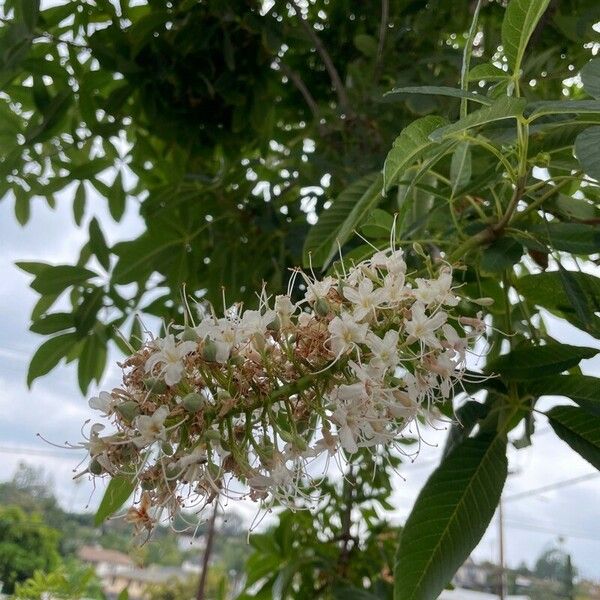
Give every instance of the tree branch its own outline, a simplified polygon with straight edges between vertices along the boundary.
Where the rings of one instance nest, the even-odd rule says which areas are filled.
[[[294,0],[291,0],[291,6],[307,35],[315,47],[323,62],[332,82],[334,88],[338,97],[338,101],[342,112],[348,116],[354,115],[351,107],[347,93],[339,74],[332,60],[330,55],[308,20],[304,19],[300,9]]]
[[[218,495],[214,499],[214,510],[209,525],[208,535],[204,554],[202,562],[202,569],[198,586],[198,592],[197,590],[196,600],[206,600],[205,591],[211,553],[214,539],[216,519],[219,505],[218,500]]]
[[[382,65],[382,61],[389,18],[389,0],[382,0],[381,5],[381,14],[378,45],[374,70],[373,75],[373,80],[377,81],[379,77]]]
[[[311,93],[298,73],[294,71],[284,63],[280,61],[278,64],[280,70],[294,85],[300,92],[313,115],[315,119],[319,119],[319,108],[317,103]]]

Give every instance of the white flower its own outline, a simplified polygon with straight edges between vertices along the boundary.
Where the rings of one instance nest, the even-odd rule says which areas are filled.
[[[356,421],[353,417],[350,410],[345,405],[339,405],[332,414],[332,419],[338,426],[338,436],[341,444],[344,450],[351,454],[358,451],[357,439],[360,433],[358,425]]]
[[[314,280],[312,281],[304,277],[307,285],[307,290],[304,298],[311,304],[320,298],[325,298],[328,294],[330,290],[337,282],[333,277],[327,275],[322,281]]]
[[[370,363],[373,367],[383,369],[396,367],[399,361],[398,351],[397,349],[399,337],[398,331],[392,330],[388,330],[385,334],[383,340],[371,331],[367,336],[366,341],[367,345],[373,354]]]
[[[436,349],[441,347],[440,342],[435,335],[435,331],[441,327],[447,321],[447,315],[444,311],[439,311],[429,318],[425,313],[425,306],[417,301],[411,308],[411,319],[405,321],[405,327],[409,335],[407,339],[408,344],[418,340],[426,345]]]
[[[240,322],[240,328],[242,331],[244,336],[251,337],[255,335],[263,336],[267,330],[267,326],[274,321],[276,314],[274,310],[267,310],[263,312],[256,310],[248,310],[250,311],[245,311]]]
[[[438,278],[433,280],[418,278],[415,280],[418,287],[413,293],[415,298],[426,306],[434,304],[444,304],[450,306],[456,306],[458,303],[458,298],[451,292],[452,278],[451,274],[448,270],[444,270],[440,274]]]
[[[102,411],[104,416],[108,416],[112,413],[116,401],[110,393],[102,391],[104,392],[100,392],[99,396],[91,398],[88,403],[92,409]]]
[[[373,281],[368,278],[363,278],[360,282],[357,289],[347,287],[343,289],[343,294],[354,306],[353,314],[356,320],[361,320],[369,314],[374,315],[375,311],[383,301],[384,297],[384,291],[380,288],[374,289]]]
[[[403,251],[399,249],[395,250],[388,249],[388,250],[376,252],[369,261],[372,266],[378,268],[385,268],[390,273],[396,275],[404,274],[406,271],[406,264],[403,258]]]
[[[150,373],[156,365],[164,364],[161,372],[164,376],[165,383],[170,386],[177,384],[180,381],[184,371],[183,357],[197,349],[197,344],[192,341],[181,342],[177,344],[173,335],[169,334],[163,339],[156,339],[154,343],[159,349],[147,359],[145,366],[145,370]]]
[[[367,324],[358,324],[352,316],[348,313],[342,313],[341,317],[336,316],[328,325],[328,330],[331,334],[330,341],[330,345],[331,349],[336,355],[340,355],[360,343],[364,343],[368,327]]]
[[[183,471],[182,476],[185,481],[190,482],[200,479],[203,472],[202,466],[207,462],[207,455],[205,450],[197,447],[189,454],[178,459],[174,464],[176,468]]]
[[[291,325],[291,317],[297,311],[297,306],[293,303],[288,295],[277,295],[275,301],[275,311],[279,320],[281,328],[285,330],[287,328]]]
[[[405,286],[405,279],[403,274],[399,274],[397,275],[389,273],[384,278],[384,282],[382,288],[382,299],[389,305],[394,305],[406,299],[410,293],[410,289]]]
[[[142,415],[135,418],[135,426],[139,432],[140,436],[132,441],[139,447],[143,447],[156,441],[161,440],[166,440],[166,431],[164,423],[169,413],[169,408],[163,405],[156,410],[152,416]]]

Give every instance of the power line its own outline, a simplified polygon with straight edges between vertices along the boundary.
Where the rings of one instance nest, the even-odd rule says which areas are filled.
[[[560,481],[527,491],[517,493],[503,497],[503,501],[512,501],[532,496],[538,495],[547,491],[558,489],[579,483],[585,481],[600,477],[600,473],[596,472],[569,479]]]
[[[600,542],[600,537],[582,533],[564,531],[560,531],[552,528],[509,520],[510,519],[505,519],[504,523],[506,527],[549,534],[557,535],[563,537],[567,537],[583,539]]]

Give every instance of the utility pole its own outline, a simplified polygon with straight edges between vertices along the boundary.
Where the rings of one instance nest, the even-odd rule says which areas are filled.
[[[500,500],[498,507],[498,523],[499,533],[498,537],[499,541],[499,561],[500,575],[499,596],[500,600],[506,600],[506,578],[504,552],[504,525],[503,516],[502,497]]]

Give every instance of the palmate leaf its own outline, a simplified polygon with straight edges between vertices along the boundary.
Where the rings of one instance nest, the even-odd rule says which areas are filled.
[[[56,266],[49,266],[38,273],[31,284],[32,289],[43,295],[58,293],[71,286],[83,283],[91,278],[97,276],[96,273],[84,267],[76,265],[60,265]]]
[[[449,453],[424,486],[402,531],[396,558],[394,600],[435,600],[458,568],[469,555],[484,534],[497,506],[507,476],[506,435],[502,434],[483,434],[475,438],[466,439]]]
[[[590,358],[596,355],[600,349],[567,345],[556,342],[550,342],[543,346],[524,345],[501,356],[487,365],[485,371],[491,374],[499,374],[505,379],[511,381],[522,381],[560,373],[576,365],[583,359]]]
[[[384,163],[383,176],[384,193],[388,191],[390,187],[398,182],[404,172],[430,148],[435,145],[430,138],[430,134],[442,127],[447,123],[445,118],[434,116],[426,116],[413,122],[404,129],[396,139]]]
[[[557,406],[546,413],[550,423],[556,434],[574,450],[597,469],[600,470],[600,417],[592,415],[578,407],[566,406]]]
[[[380,173],[372,173],[362,178],[351,185],[336,198],[329,209],[322,212],[316,225],[310,229],[305,242],[303,252],[303,262],[307,266],[312,262],[313,266],[326,267],[338,251],[338,242],[340,246],[347,242],[353,231],[377,205],[381,199],[382,178]]]
[[[30,362],[27,377],[27,384],[29,388],[35,379],[44,375],[51,371],[72,348],[77,343],[78,339],[75,333],[65,333],[60,335],[53,337],[44,342],[36,351]]]
[[[502,25],[501,38],[504,51],[509,67],[513,73],[518,74],[528,42],[535,29],[538,22],[548,6],[550,0],[511,0],[507,8]]]
[[[405,86],[407,87],[395,88],[384,94],[384,98],[389,99],[393,99],[397,96],[401,96],[411,94],[436,95],[468,99],[484,105],[490,105],[493,101],[483,95],[455,88],[440,86]]]
[[[430,134],[430,140],[439,141],[448,136],[453,135],[460,134],[470,129],[492,122],[522,116],[525,105],[525,100],[521,98],[504,97],[496,101],[491,105],[473,112],[456,122],[437,129]]]
[[[600,417],[600,379],[595,377],[577,374],[569,374],[538,378],[523,384],[523,390],[537,397],[548,395],[568,397],[589,413]]]

